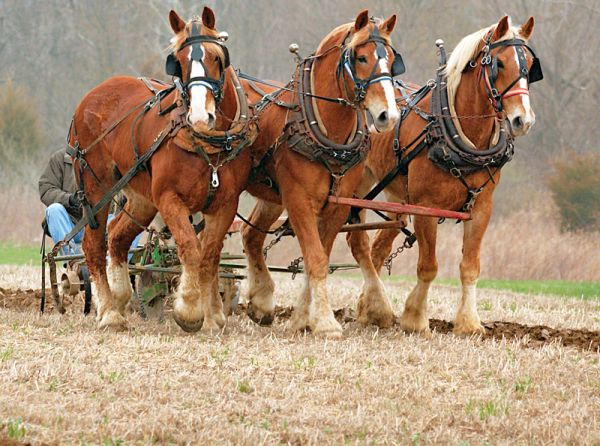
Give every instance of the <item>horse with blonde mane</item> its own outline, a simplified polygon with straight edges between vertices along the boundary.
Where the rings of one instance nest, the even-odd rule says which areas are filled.
[[[403,119],[394,131],[373,137],[371,150],[367,158],[364,178],[359,188],[360,196],[365,196],[375,183],[382,181],[372,196],[383,189],[388,200],[444,209],[458,209],[471,212],[471,220],[464,222],[463,255],[460,265],[462,296],[454,321],[454,333],[469,334],[483,331],[476,305],[476,286],[480,271],[480,248],[492,211],[492,196],[501,174],[500,168],[513,156],[512,138],[527,134],[536,120],[529,98],[529,84],[543,78],[539,61],[527,43],[534,29],[533,17],[520,27],[513,27],[506,16],[497,23],[463,38],[452,53],[445,68],[442,60],[437,82],[402,98]],[[390,254],[393,241],[399,233],[399,229],[381,229],[370,248],[366,232],[351,232],[347,238],[353,254],[360,265],[365,281],[358,303],[358,321],[387,328],[394,323],[395,317],[378,274],[385,260]],[[414,216],[414,228],[419,250],[417,272],[418,282],[407,298],[400,323],[405,331],[428,333],[427,298],[430,285],[437,273],[436,246],[437,218]]]
[[[95,298],[99,327],[122,329],[126,326],[125,308],[132,294],[127,265],[128,248],[137,234],[150,223],[158,211],[175,239],[182,270],[174,304],[174,320],[186,331],[221,329],[226,321],[218,291],[218,265],[224,238],[237,210],[239,196],[247,183],[252,164],[247,148],[256,136],[256,128],[249,118],[246,96],[230,63],[224,36],[216,30],[214,12],[205,6],[201,17],[186,23],[172,10],[168,16],[174,34],[172,41],[172,52],[167,59],[167,73],[175,77],[173,86],[154,81],[123,76],[110,78],[89,92],[75,110],[69,138],[70,152],[73,156],[91,227],[86,227],[83,243],[86,261],[97,290]],[[110,224],[108,230],[108,251],[111,258],[107,276],[105,231],[108,209],[100,205],[121,178],[130,176],[124,190],[127,200],[125,207]],[[205,227],[198,241],[188,216],[201,210],[205,219]],[[89,215],[90,203],[95,205],[96,219]]]
[[[365,121],[365,109],[372,116],[375,128],[382,132],[390,130],[399,116],[394,98],[392,76],[403,71],[401,59],[391,46],[390,35],[396,24],[395,14],[383,21],[370,20],[366,10],[358,14],[354,22],[337,27],[324,38],[314,55],[300,61],[293,81],[285,87],[265,95],[259,93],[249,84],[244,85],[251,101],[260,101],[258,106],[260,134],[253,146],[254,154],[264,153],[248,191],[259,199],[250,216],[250,224],[242,229],[244,248],[248,258],[249,302],[248,315],[260,324],[271,324],[274,312],[274,284],[265,263],[262,250],[266,231],[286,208],[290,224],[300,244],[305,265],[306,286],[296,304],[291,322],[295,330],[311,329],[313,333],[335,338],[341,337],[342,330],[329,304],[327,290],[328,261],[333,242],[349,211],[349,207],[326,203],[330,194],[350,197],[361,180],[364,160],[369,147],[369,134]]]

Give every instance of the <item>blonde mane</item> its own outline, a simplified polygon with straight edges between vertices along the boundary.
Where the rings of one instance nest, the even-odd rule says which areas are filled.
[[[451,103],[453,103],[455,95],[461,80],[462,73],[472,59],[477,55],[480,45],[491,31],[495,29],[496,24],[482,29],[465,37],[459,42],[451,53],[446,66],[445,72],[447,76],[447,83],[448,95]],[[509,40],[515,38],[522,38],[517,27],[510,26],[505,35],[496,41]]]

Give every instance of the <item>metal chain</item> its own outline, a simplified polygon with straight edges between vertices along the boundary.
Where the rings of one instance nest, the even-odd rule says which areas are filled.
[[[282,239],[279,237],[275,237],[263,250],[263,255],[266,261],[268,255],[268,251],[280,241]]]
[[[273,240],[263,249],[263,255],[265,259],[267,259],[268,251],[275,245],[280,242],[282,238],[286,235],[294,235],[288,223],[287,222],[283,224],[273,232],[275,236]]]
[[[288,271],[292,272],[292,280],[294,280],[296,276],[300,271],[300,265],[303,261],[303,257],[301,256],[292,261],[288,267]]]
[[[401,253],[405,250],[404,244],[398,247],[397,250],[389,255],[384,262],[383,266],[387,269],[388,275],[391,275],[392,263],[395,258]]]
[[[446,118],[465,119],[484,119],[488,118],[497,117],[496,113],[491,114],[473,115],[459,115],[443,114],[439,114],[428,112],[426,114],[432,117]],[[417,112],[426,113],[416,106],[414,106],[409,108],[416,112]]]
[[[388,275],[391,275],[392,263],[395,258],[406,249],[412,248],[416,240],[414,233],[410,234],[412,235],[407,235],[404,240],[403,244],[398,247],[395,252],[391,253],[388,257],[384,262],[383,266],[387,269]]]

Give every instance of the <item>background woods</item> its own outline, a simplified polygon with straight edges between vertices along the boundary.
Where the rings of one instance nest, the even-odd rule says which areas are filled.
[[[299,43],[303,56],[312,52],[321,38],[334,26],[352,19],[357,11],[368,5],[371,14],[380,16],[398,13],[399,21],[393,43],[403,55],[408,69],[405,79],[422,83],[433,77],[437,62],[434,40],[443,37],[449,51],[465,35],[497,21],[503,13],[511,14],[514,23],[522,23],[531,14],[537,21],[532,44],[542,61],[545,80],[533,86],[531,97],[538,120],[531,133],[517,142],[515,160],[504,169],[502,182],[497,193],[494,225],[500,225],[518,211],[522,213],[516,224],[526,224],[530,208],[548,217],[542,222],[549,227],[592,229],[590,244],[597,242],[598,200],[583,199],[592,210],[585,226],[558,220],[565,215],[554,203],[548,185],[553,185],[553,195],[571,193],[555,185],[565,180],[565,163],[574,152],[598,159],[600,128],[597,124],[597,105],[600,99],[599,62],[595,53],[600,44],[600,5],[594,0],[570,1],[541,0],[536,2],[457,0],[441,1],[384,0],[365,2],[350,0],[326,2],[316,0],[278,1],[208,0],[203,3],[171,0],[87,1],[65,0],[42,1],[26,0],[1,0],[0,17],[0,159],[0,202],[2,237],[27,243],[35,240],[42,208],[37,199],[37,177],[48,155],[63,144],[74,108],[85,93],[107,77],[118,74],[164,78],[164,62],[171,32],[166,18],[171,7],[187,18],[199,13],[204,3],[215,9],[219,29],[229,31],[228,45],[234,66],[256,76],[286,81],[295,67],[287,49],[291,42]],[[578,163],[568,175],[579,177],[577,165],[584,166],[589,177],[598,176],[598,163]],[[582,189],[595,189],[598,183],[590,180]],[[491,243],[497,238],[492,231],[485,239]],[[14,225],[15,214],[19,216],[22,224]],[[249,208],[248,197],[243,209]]]

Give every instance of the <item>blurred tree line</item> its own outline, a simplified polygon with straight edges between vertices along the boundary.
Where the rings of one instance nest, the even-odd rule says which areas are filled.
[[[208,0],[204,2],[175,0],[0,0],[0,80],[3,90],[14,92],[12,98],[26,104],[22,110],[28,118],[18,120],[29,127],[31,137],[21,149],[0,147],[3,170],[22,152],[48,154],[64,143],[73,110],[84,94],[107,77],[119,74],[164,78],[164,62],[171,33],[167,18],[168,10],[175,9],[184,19],[199,14],[204,3],[216,11],[218,28],[230,33],[228,45],[233,65],[253,75],[284,81],[290,77],[295,65],[287,50],[291,42],[299,43],[303,56],[311,53],[325,34],[339,24],[353,20],[359,10],[368,7],[371,14],[386,17],[393,13],[399,14],[393,43],[403,55],[407,66],[405,79],[422,83],[434,76],[437,60],[434,41],[443,37],[449,50],[465,35],[496,22],[505,13],[511,15],[515,24],[523,23],[530,14],[536,18],[536,28],[531,42],[542,61],[545,80],[533,86],[531,98],[538,121],[529,136],[518,140],[515,161],[504,169],[502,184],[497,195],[497,211],[504,212],[542,198],[553,161],[568,152],[599,154],[600,126],[596,125],[597,105],[600,95],[598,72],[600,62],[595,53],[600,44],[600,6],[596,0],[488,0],[484,2],[477,0],[375,0],[368,2],[353,0],[322,1],[318,0]],[[18,141],[2,132],[2,139]],[[38,167],[45,157],[38,157]]]

